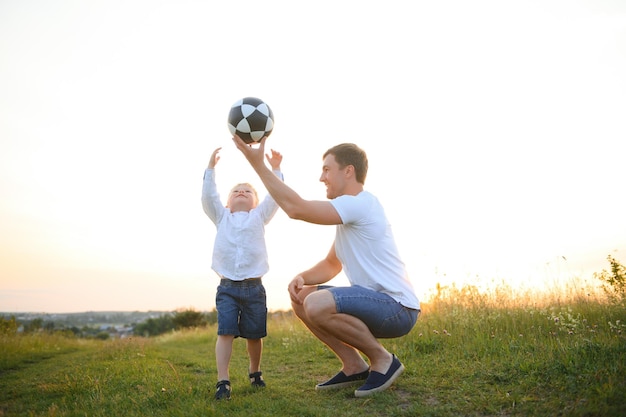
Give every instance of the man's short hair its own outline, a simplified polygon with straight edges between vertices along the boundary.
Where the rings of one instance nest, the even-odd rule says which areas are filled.
[[[335,160],[342,169],[349,165],[353,166],[355,170],[356,179],[359,184],[364,184],[367,175],[368,167],[368,161],[366,152],[353,143],[344,143],[335,146],[327,150],[323,155],[323,159],[330,154],[334,156]]]

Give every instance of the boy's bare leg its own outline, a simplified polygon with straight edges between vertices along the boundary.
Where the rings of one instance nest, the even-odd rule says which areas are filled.
[[[260,371],[260,366],[262,354],[263,344],[263,339],[247,339],[247,349],[249,357],[250,363],[249,373],[254,373]]]
[[[234,337],[233,335],[218,335],[215,349],[216,357],[217,373],[218,371],[217,380],[220,381],[225,380],[229,380],[229,366],[232,353],[232,349],[233,345]]]

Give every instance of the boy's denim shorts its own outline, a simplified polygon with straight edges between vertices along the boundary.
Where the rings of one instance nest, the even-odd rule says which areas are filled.
[[[335,301],[337,312],[351,315],[363,321],[375,338],[393,338],[402,336],[410,332],[417,320],[420,310],[413,309],[405,307],[390,296],[386,294],[355,285],[348,287],[338,287],[319,285],[318,290],[327,290],[331,292]]]
[[[259,339],[267,336],[267,315],[266,292],[261,280],[257,278],[240,281],[235,281],[227,279],[221,279],[220,284],[217,288],[216,299],[216,304],[218,327],[217,335],[232,335],[249,339]]]

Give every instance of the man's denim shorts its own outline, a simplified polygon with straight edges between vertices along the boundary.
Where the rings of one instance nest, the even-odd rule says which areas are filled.
[[[413,309],[405,307],[390,296],[386,294],[355,285],[348,287],[337,287],[321,285],[317,289],[330,291],[334,298],[337,311],[357,318],[364,322],[376,338],[393,338],[402,336],[410,332],[417,320],[420,310]]]
[[[267,315],[266,292],[261,279],[249,279],[242,281],[235,281],[227,279],[222,279],[216,293],[216,306],[218,321],[218,335],[232,335],[249,339],[259,339],[267,336]]]

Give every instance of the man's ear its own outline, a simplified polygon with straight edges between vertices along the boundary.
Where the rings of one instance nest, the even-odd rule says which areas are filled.
[[[354,176],[355,174],[355,169],[353,165],[348,165],[347,167],[346,165],[345,171],[346,177],[348,177],[349,178]]]

